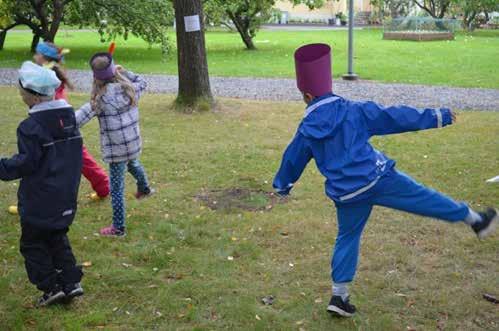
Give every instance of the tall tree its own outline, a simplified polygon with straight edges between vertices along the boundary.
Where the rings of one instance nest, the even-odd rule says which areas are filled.
[[[499,2],[496,0],[454,0],[457,12],[462,13],[463,17],[463,27],[470,31],[474,29],[478,24],[477,19],[480,13],[484,13],[486,15],[491,12],[499,11]]]
[[[414,4],[412,0],[371,0],[370,3],[374,7],[376,12],[381,20],[388,16],[392,18],[396,18],[402,16],[407,16],[411,8]]]
[[[26,25],[32,30],[33,34],[31,49],[34,50],[40,39],[47,41],[54,41],[60,26],[64,22],[70,24],[99,27],[102,35],[107,34],[112,37],[119,35],[126,36],[131,33],[141,37],[151,43],[158,43],[167,44],[164,30],[172,21],[172,12],[170,2],[163,0],[149,0],[142,3],[132,0],[0,0],[0,27],[3,32],[0,36],[0,43],[8,30],[18,25]],[[104,28],[103,22],[107,22]]]
[[[53,41],[58,31],[64,15],[65,6],[72,0],[1,0],[5,9],[4,15],[8,16],[10,21],[8,26],[2,26],[5,38],[6,32],[17,25],[26,25],[33,31],[33,37],[31,46],[32,52],[41,38],[47,41]]]
[[[231,22],[237,30],[240,35],[243,42],[248,50],[256,50],[253,40],[258,30],[262,24],[268,22],[272,15],[276,0],[204,0],[205,9],[210,20],[216,23],[227,25],[227,21]],[[320,7],[324,4],[325,0],[288,0],[296,5],[301,4],[305,4],[311,9]]]
[[[438,19],[444,18],[444,17],[448,10],[452,2],[452,0],[413,0],[416,6],[417,6],[426,12],[431,16],[434,18],[440,18]]]
[[[193,108],[197,108],[202,104],[211,104],[213,100],[210,85],[206,53],[203,17],[203,8],[201,0],[174,0],[174,4],[176,23],[177,44],[178,54],[178,67],[179,85],[178,96],[176,102],[178,106]]]
[[[172,5],[170,1],[162,0],[149,0],[140,2],[135,0],[72,0],[71,4],[68,9],[65,22],[69,24],[83,26],[89,26],[97,28],[103,40],[106,38],[110,39],[120,35],[126,38],[131,34],[141,38],[150,44],[161,44],[164,53],[167,51],[170,45],[167,38],[166,31],[168,27],[173,25],[174,18]]]
[[[205,4],[208,15],[212,17],[218,17],[222,23],[227,20],[231,22],[240,35],[243,42],[248,50],[256,50],[253,40],[261,24],[269,20],[271,16],[271,11],[275,4],[275,0],[206,0]]]
[[[8,31],[16,26],[12,16],[13,8],[15,4],[13,0],[0,0],[0,30],[1,28],[0,35],[0,50],[2,50],[4,46],[5,39]]]

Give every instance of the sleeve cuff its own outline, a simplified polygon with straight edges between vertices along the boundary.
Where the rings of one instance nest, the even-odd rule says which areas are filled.
[[[124,71],[123,74],[132,82],[136,82],[136,81],[138,77],[139,76],[130,71]]]
[[[444,108],[440,109],[439,108],[441,119],[441,126],[438,127],[444,127],[452,124],[452,118],[450,109]],[[438,118],[438,113],[437,116]]]
[[[289,184],[287,187],[283,188],[279,188],[275,187],[276,193],[283,196],[289,195],[290,192],[293,187],[293,184]]]

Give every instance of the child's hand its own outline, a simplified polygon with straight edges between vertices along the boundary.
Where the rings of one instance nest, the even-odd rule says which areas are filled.
[[[123,66],[121,65],[115,65],[115,69],[118,71],[120,71],[120,72],[124,70]]]
[[[452,110],[450,112],[452,121],[452,125],[453,124],[457,122],[457,114],[453,111]]]

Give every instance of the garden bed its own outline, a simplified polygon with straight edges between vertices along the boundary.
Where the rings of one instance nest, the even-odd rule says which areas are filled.
[[[383,39],[388,40],[402,40],[423,41],[446,40],[454,40],[454,33],[450,32],[443,32],[421,31],[396,31],[392,32],[384,32]]]

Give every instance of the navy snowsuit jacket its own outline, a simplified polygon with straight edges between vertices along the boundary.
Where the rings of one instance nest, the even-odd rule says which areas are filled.
[[[51,229],[55,230],[67,228],[73,221],[77,210],[77,198],[81,175],[82,161],[82,139],[76,124],[74,110],[65,100],[56,100],[39,104],[29,109],[29,117],[22,122],[17,129],[18,153],[11,158],[0,159],[0,180],[7,181],[21,179],[18,194],[18,207],[22,225],[28,225],[43,229]]]

